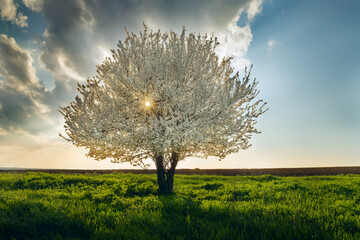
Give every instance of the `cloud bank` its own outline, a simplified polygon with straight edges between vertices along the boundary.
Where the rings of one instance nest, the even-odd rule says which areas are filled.
[[[33,133],[40,131],[39,120],[40,114],[47,112],[47,107],[41,103],[41,94],[42,88],[36,75],[36,72],[32,65],[32,58],[27,52],[20,48],[14,39],[2,34],[0,36],[0,56],[7,56],[0,58],[0,75],[4,80],[0,81],[0,102],[1,106],[0,111],[0,127],[3,136],[7,132],[11,133],[27,131]]]
[[[103,2],[86,0],[80,1],[31,1],[27,0],[27,6],[42,12],[50,23],[44,34],[45,42],[45,49],[41,55],[41,59],[47,69],[53,73],[64,67],[76,74],[85,78],[94,75],[96,64],[102,61],[107,51],[111,48],[115,48],[117,41],[124,38],[124,26],[130,31],[139,32],[142,28],[142,23],[145,22],[150,28],[155,29],[180,31],[183,25],[190,32],[211,33],[216,35],[220,41],[219,54],[225,56],[232,55],[239,59],[245,59],[245,55],[252,39],[250,26],[239,27],[236,23],[242,13],[247,13],[249,21],[260,11],[261,1],[253,1],[249,0],[241,1],[228,0],[220,1],[215,0],[209,1],[168,1],[164,0],[152,1],[107,1],[105,5]]]
[[[0,0],[0,15],[1,19],[5,21],[9,21],[17,25],[22,28],[28,26],[27,21],[28,17],[23,15],[21,12],[17,12],[17,7],[13,0]]]

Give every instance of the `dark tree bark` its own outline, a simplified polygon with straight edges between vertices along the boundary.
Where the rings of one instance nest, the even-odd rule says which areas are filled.
[[[174,176],[176,167],[179,159],[178,160],[178,155],[176,152],[172,152],[170,162],[171,164],[169,169],[165,169],[163,159],[164,161],[164,157],[160,156],[156,157],[157,178],[158,183],[159,187],[159,193],[162,194],[172,193],[173,191]]]

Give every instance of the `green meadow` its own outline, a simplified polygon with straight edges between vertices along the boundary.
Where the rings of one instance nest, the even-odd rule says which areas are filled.
[[[360,239],[360,175],[317,176],[307,177],[278,177],[270,175],[256,176],[240,176],[230,177],[202,175],[175,175],[174,194],[162,196],[157,193],[156,175],[114,174],[58,174],[38,173],[12,174],[0,173],[0,239],[327,239]]]

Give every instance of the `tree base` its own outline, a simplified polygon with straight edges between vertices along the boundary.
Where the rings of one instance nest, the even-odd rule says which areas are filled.
[[[175,170],[178,160],[178,156],[177,154],[173,152],[172,154],[171,161],[171,165],[170,169],[166,170],[164,169],[163,160],[163,156],[156,157],[157,176],[157,180],[159,187],[159,194],[169,194],[173,193],[173,187]]]

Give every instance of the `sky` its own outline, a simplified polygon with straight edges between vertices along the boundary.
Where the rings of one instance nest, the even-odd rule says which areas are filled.
[[[339,1],[309,0],[297,1],[275,0],[204,0],[194,1],[158,0],[154,1],[140,0],[101,1],[97,0],[60,1],[40,0],[0,0],[0,168],[12,168],[110,169],[133,168],[129,163],[112,163],[109,159],[98,161],[85,156],[86,150],[75,146],[59,137],[59,133],[63,133],[64,120],[58,110],[60,106],[67,106],[77,95],[76,85],[95,75],[96,65],[102,62],[125,36],[124,28],[137,33],[143,29],[143,22],[155,30],[180,32],[184,25],[188,32],[215,34],[220,42],[217,51],[218,56],[234,56],[233,65],[236,71],[243,71],[243,67],[253,64],[251,75],[258,80],[259,97],[268,103],[269,110],[258,119],[257,129],[263,132],[252,137],[252,148],[228,156],[221,161],[211,157],[207,159],[188,158],[178,164],[178,168],[272,168],[307,167],[360,166],[360,14],[360,2],[355,0]]]

